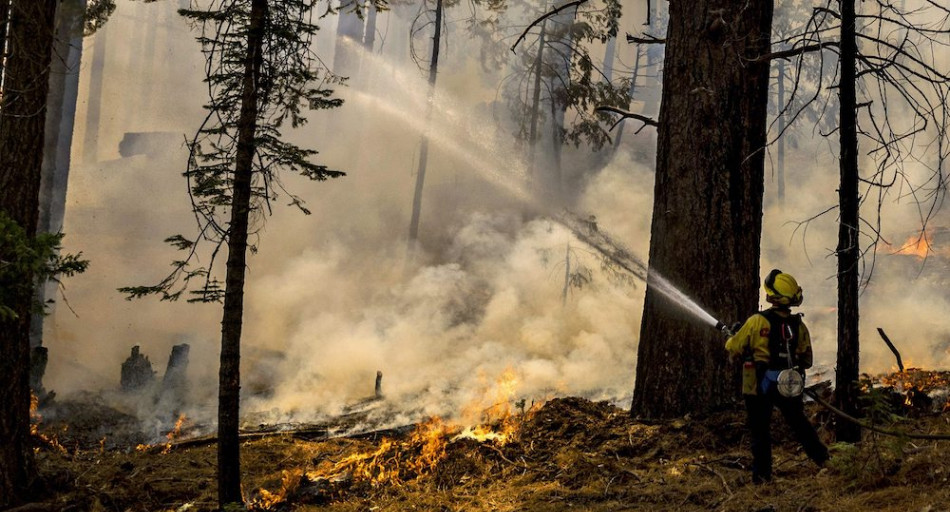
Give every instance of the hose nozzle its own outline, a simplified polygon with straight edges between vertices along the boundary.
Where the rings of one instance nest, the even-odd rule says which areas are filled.
[[[718,330],[731,337],[735,335],[734,329],[721,321],[717,321],[715,328]]]

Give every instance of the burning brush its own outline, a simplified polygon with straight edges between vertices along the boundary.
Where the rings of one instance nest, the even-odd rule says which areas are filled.
[[[950,371],[930,371],[917,368],[908,368],[908,369],[878,376],[871,379],[871,383],[890,388],[903,397],[901,408],[915,410],[928,409],[932,412],[945,412],[950,411]]]
[[[135,447],[136,451],[143,452],[152,451],[159,446],[163,447],[160,452],[162,455],[169,454],[175,441],[181,436],[183,427],[187,419],[185,414],[180,414],[173,427],[170,431],[165,434],[167,441],[162,444],[140,444]]]
[[[37,453],[43,447],[65,454],[68,453],[66,449],[60,442],[56,434],[48,435],[41,432],[39,428],[44,418],[38,413],[39,402],[38,397],[31,392],[30,411],[30,431],[31,435],[38,443],[34,449]]]
[[[432,417],[416,426],[404,439],[385,437],[373,448],[350,454],[337,461],[325,460],[313,469],[285,473],[281,489],[272,492],[261,488],[252,502],[258,509],[269,510],[291,497],[296,492],[316,493],[331,496],[335,487],[366,484],[376,487],[387,485],[399,486],[435,473],[443,460],[447,458],[451,444],[468,440],[490,446],[496,450],[516,437],[523,420],[531,416],[534,409],[525,411],[521,401],[521,414],[513,413],[511,405],[518,382],[514,372],[508,369],[490,390],[486,390],[472,405],[463,409],[462,417],[479,419],[465,427],[458,423],[444,421],[438,417]],[[493,404],[485,408],[485,401],[489,401]]]

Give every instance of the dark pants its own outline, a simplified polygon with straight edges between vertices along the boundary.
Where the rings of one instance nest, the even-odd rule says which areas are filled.
[[[816,432],[804,414],[802,397],[787,398],[780,395],[774,387],[766,395],[745,395],[745,399],[748,416],[748,425],[751,432],[751,445],[753,457],[753,481],[769,481],[772,475],[772,461],[770,427],[773,406],[778,407],[808,456],[819,466],[828,460],[828,450],[820,440]]]

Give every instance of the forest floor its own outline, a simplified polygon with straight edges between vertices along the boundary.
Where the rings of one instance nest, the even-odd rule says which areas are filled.
[[[741,405],[703,417],[687,417],[661,422],[642,422],[608,403],[568,397],[551,400],[530,411],[516,413],[484,429],[461,436],[459,429],[432,419],[405,433],[308,441],[289,433],[245,442],[242,446],[242,471],[246,501],[255,510],[344,511],[651,511],[666,510],[785,511],[950,511],[950,441],[920,441],[868,432],[858,445],[831,445],[832,460],[821,469],[805,457],[777,412],[773,415],[774,481],[769,485],[751,484],[748,437]],[[70,446],[47,437],[37,454],[47,493],[34,510],[89,511],[185,511],[215,509],[215,446],[106,446]],[[870,393],[871,409],[887,427],[908,432],[950,434],[950,411],[945,390],[919,404],[920,391],[879,387],[888,393]],[[831,437],[832,415],[812,402],[806,409],[826,443]],[[934,382],[946,381],[948,373],[919,372]]]

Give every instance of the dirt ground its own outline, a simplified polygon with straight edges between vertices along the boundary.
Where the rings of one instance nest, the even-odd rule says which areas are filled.
[[[655,511],[659,510],[790,511],[950,511],[950,441],[914,441],[866,431],[861,445],[831,445],[832,459],[825,468],[817,468],[804,456],[776,411],[774,418],[774,481],[769,485],[752,485],[748,468],[751,460],[741,406],[706,416],[647,423],[634,420],[626,410],[577,398],[560,398],[508,419],[509,434],[506,440],[456,439],[457,429],[442,424],[424,424],[409,434],[352,439],[306,440],[288,434],[245,442],[241,450],[246,500],[257,510],[338,511]],[[215,509],[215,447],[211,445],[186,448],[155,446],[141,452],[131,447],[49,445],[45,442],[37,454],[46,491],[42,501],[55,511],[187,511]],[[908,416],[896,405],[878,419],[906,432],[950,434],[950,412],[937,406]],[[824,440],[830,439],[830,415],[813,403],[807,407]]]

